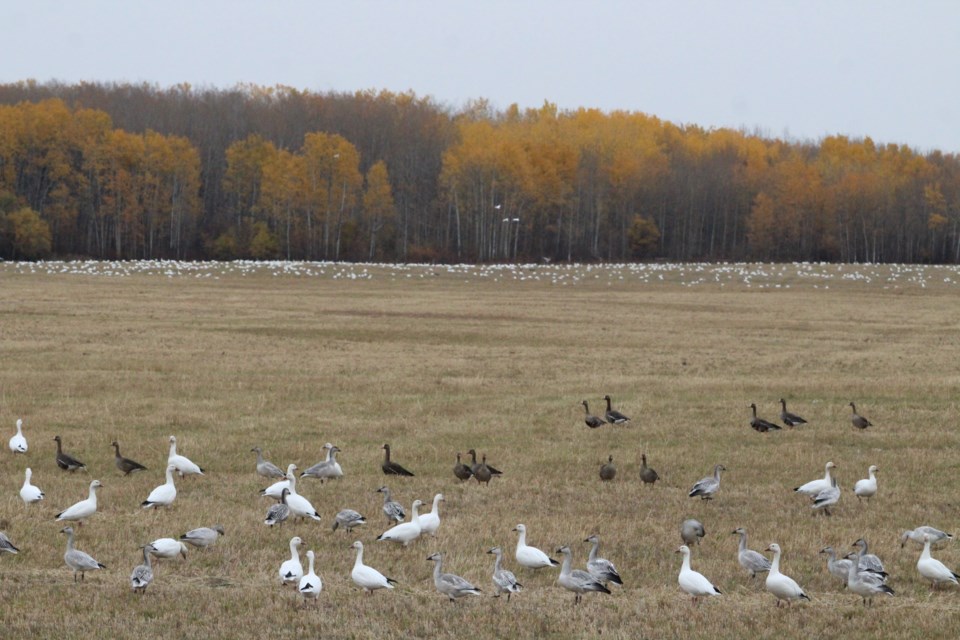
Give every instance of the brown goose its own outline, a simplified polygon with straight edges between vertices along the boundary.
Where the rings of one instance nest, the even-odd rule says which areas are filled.
[[[493,476],[492,469],[486,464],[486,457],[485,453],[482,457],[482,462],[474,471],[474,475],[479,483],[483,483],[488,484]]]
[[[603,481],[610,481],[614,479],[617,471],[615,466],[613,463],[612,455],[608,455],[608,462],[601,466],[599,472],[600,479]]]
[[[461,481],[468,480],[473,474],[472,470],[466,465],[461,462],[461,454],[457,451],[456,460],[457,461],[453,470],[454,475]]]
[[[477,461],[476,453],[475,449],[471,449],[467,452],[471,457],[471,463],[470,467],[472,472],[476,475],[477,469],[481,466]],[[486,465],[492,475],[497,476],[502,475],[502,472],[490,465]]]
[[[654,484],[659,478],[657,472],[653,469],[647,466],[647,461],[645,453],[641,455],[640,479],[645,483]]]
[[[597,428],[607,423],[606,421],[594,415],[590,415],[588,404],[586,400],[583,400],[581,403],[585,410],[585,418],[584,420],[587,427],[592,428]]]
[[[851,420],[852,424],[859,429],[865,429],[868,427],[873,426],[871,422],[866,418],[862,416],[857,413],[856,407],[854,402],[850,402],[849,405],[852,409],[852,413]]]
[[[753,412],[753,416],[750,421],[750,426],[755,430],[762,433],[765,433],[772,430],[781,430],[781,427],[757,416],[757,406],[752,402],[750,406]]]
[[[390,460],[390,444],[384,444],[382,448],[385,453],[383,462],[381,466],[383,473],[387,475],[394,475],[411,477],[415,475],[402,466]]]
[[[56,465],[62,469],[70,471],[75,471],[78,469],[82,469],[86,470],[86,465],[70,455],[63,452],[61,444],[61,437],[58,435],[53,438],[57,444]]]
[[[629,421],[630,418],[616,410],[612,409],[611,402],[611,397],[605,394],[604,399],[607,405],[605,416],[606,421],[613,424],[623,424]]]
[[[117,441],[113,441],[111,444],[115,450],[115,464],[119,470],[123,472],[125,476],[133,472],[147,470],[147,468],[141,464],[135,461],[122,456],[119,449],[119,445]]]
[[[780,416],[781,421],[788,427],[792,427],[808,423],[805,419],[786,410],[786,401],[782,398],[778,401],[781,405],[782,409]]]

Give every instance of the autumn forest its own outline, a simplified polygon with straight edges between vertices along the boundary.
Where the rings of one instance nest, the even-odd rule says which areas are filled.
[[[960,156],[838,136],[812,141],[781,140],[754,132],[673,124],[640,112],[564,111],[547,102],[540,109],[499,111],[481,99],[456,110],[410,92],[312,93],[284,87],[240,86],[228,89],[94,83],[71,84],[24,82],[0,85],[0,258],[193,259],[264,259],[437,262],[812,260],[854,262],[960,262]]]

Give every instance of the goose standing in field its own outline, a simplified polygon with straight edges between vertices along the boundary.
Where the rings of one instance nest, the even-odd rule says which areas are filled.
[[[814,497],[822,491],[833,486],[833,480],[831,474],[831,470],[837,467],[832,461],[828,461],[825,466],[825,474],[823,478],[808,482],[794,489],[795,492]]]
[[[26,439],[22,433],[22,419],[18,419],[16,422],[16,434],[11,437],[8,444],[10,449],[13,453],[26,453],[28,449],[28,444]]]
[[[659,478],[657,472],[653,469],[647,466],[647,459],[644,452],[641,456],[641,465],[639,474],[641,481],[645,484],[654,484]]]
[[[858,414],[856,407],[854,402],[850,402],[849,405],[852,409],[851,422],[855,427],[861,430],[865,429],[873,425],[868,419]]]
[[[86,465],[72,456],[62,451],[62,444],[60,435],[55,435],[54,440],[57,444],[56,463],[59,468],[69,471],[75,471],[79,469],[86,470]]]
[[[83,521],[92,516],[97,511],[97,499],[96,492],[102,485],[99,480],[93,480],[89,486],[89,494],[87,499],[78,502],[55,516],[55,521],[77,521],[79,526],[82,526]]]
[[[393,589],[397,581],[384,575],[375,569],[363,563],[363,552],[364,546],[361,541],[355,541],[350,547],[356,549],[357,553],[354,566],[351,572],[351,580],[369,594],[378,589],[384,588],[389,589]]]
[[[171,435],[169,439],[170,446],[168,458],[168,465],[173,465],[176,469],[181,477],[188,475],[204,475],[204,470],[186,457],[178,454],[176,447],[177,440],[175,436]]]
[[[583,541],[593,544],[588,556],[587,569],[589,574],[606,586],[609,582],[622,586],[623,582],[618,572],[612,562],[604,558],[598,557],[599,545],[599,535],[593,534]]]
[[[924,544],[924,535],[928,535],[931,543],[934,544],[943,540],[952,540],[953,536],[945,532],[930,526],[924,525],[913,530],[909,530],[902,532],[900,540],[902,549],[909,539],[922,545]]]
[[[776,597],[776,603],[779,608],[782,600],[786,602],[788,606],[796,599],[810,599],[793,579],[780,572],[779,567],[781,554],[781,550],[778,544],[772,542],[766,550],[774,552],[772,564],[766,579],[766,589]]]
[[[84,580],[86,571],[105,569],[105,565],[99,562],[86,553],[74,548],[74,531],[72,527],[68,526],[60,531],[68,535],[67,544],[64,560],[66,564],[73,572],[75,583],[77,580],[77,575],[79,572],[81,581]]]
[[[223,526],[219,524],[215,524],[210,527],[202,527],[191,530],[180,536],[179,541],[187,543],[194,547],[203,549],[211,547],[218,541],[219,537],[225,535],[225,531]]]
[[[19,553],[19,549],[12,543],[8,537],[4,532],[0,532],[0,553],[6,553],[15,554]]]
[[[895,593],[893,589],[883,583],[882,579],[877,579],[876,575],[869,572],[859,570],[855,559],[848,565],[847,582],[847,588],[852,592],[862,597],[864,606],[869,603],[872,604],[872,599],[875,595],[884,594],[891,596]]]
[[[301,478],[306,477],[318,478],[322,482],[327,479],[338,479],[343,477],[343,471],[336,459],[336,454],[342,450],[330,443],[326,443],[323,448],[326,450],[326,459],[312,466],[301,474]]]
[[[298,584],[298,591],[304,599],[304,606],[311,598],[316,605],[322,589],[322,582],[319,576],[315,572],[314,564],[315,562],[315,555],[313,550],[308,550],[306,555],[308,559],[308,572],[300,580]]]
[[[930,549],[931,539],[928,534],[924,534],[924,547],[916,566],[918,571],[923,578],[931,581],[934,589],[937,589],[940,583],[950,582],[960,585],[960,576],[948,568],[940,561],[931,557]]]
[[[297,493],[295,472],[297,468],[295,464],[288,465],[287,477],[289,482],[288,494],[286,498],[286,503],[289,508],[292,515],[302,519],[307,517],[319,521],[321,518],[309,500]]]
[[[472,470],[466,465],[461,462],[461,453],[457,451],[456,458],[456,463],[453,469],[453,473],[459,480],[463,481],[468,480],[473,474]]]
[[[484,484],[489,485],[490,480],[494,477],[491,467],[489,467],[486,461],[486,454],[483,454],[481,463],[474,471],[474,476],[478,482],[478,484]]]
[[[611,397],[605,394],[604,399],[606,402],[606,409],[604,417],[607,422],[613,424],[624,424],[630,420],[630,418],[618,411],[613,409],[611,405]]]
[[[409,521],[398,524],[387,530],[378,537],[376,541],[387,541],[399,543],[406,547],[420,536],[422,531],[420,523],[418,510],[423,503],[418,499],[413,502],[411,510],[411,517]]]
[[[786,426],[791,427],[807,424],[807,421],[801,417],[788,411],[786,407],[786,401],[782,397],[779,401],[781,408],[780,419]]]
[[[835,550],[830,545],[821,549],[818,553],[827,555],[827,566],[829,573],[838,578],[842,579],[845,583],[849,580],[848,576],[850,567],[854,564],[854,561],[846,558],[841,559],[837,559]]]
[[[446,502],[442,493],[438,493],[434,497],[432,505],[432,510],[428,513],[419,516],[419,521],[421,528],[421,534],[428,534],[434,538],[440,526],[439,502]]]
[[[456,599],[467,595],[481,595],[481,590],[472,585],[469,581],[457,575],[448,573],[442,573],[442,553],[433,553],[426,560],[435,562],[433,575],[435,587],[439,593],[447,596],[451,602],[455,602]]]
[[[681,589],[686,593],[692,596],[692,600],[694,604],[698,603],[700,597],[705,596],[721,595],[723,593],[718,589],[704,576],[700,573],[691,569],[690,564],[690,550],[685,544],[676,549],[676,553],[681,553],[683,557],[682,565],[678,577],[678,582]]]
[[[871,465],[868,469],[868,478],[859,480],[855,483],[854,492],[860,501],[865,497],[868,501],[877,493],[877,481],[875,474],[878,469],[875,465]]]
[[[502,550],[498,547],[493,547],[486,552],[495,555],[495,561],[492,579],[495,591],[494,597],[500,597],[503,593],[507,593],[507,601],[509,602],[511,594],[520,592],[522,589],[522,584],[518,583],[514,574],[510,571],[502,568]]]
[[[726,467],[721,464],[717,464],[714,469],[714,474],[703,478],[694,485],[688,495],[690,497],[695,497],[699,496],[703,500],[712,499],[714,495],[719,491],[720,485],[720,472],[726,470]]]
[[[179,556],[186,560],[188,550],[186,546],[181,542],[172,538],[167,537],[165,538],[159,538],[148,544],[148,550],[153,556],[159,559],[172,559]]]
[[[140,548],[143,554],[143,563],[135,567],[132,572],[130,578],[131,587],[134,593],[139,593],[144,594],[147,587],[152,581],[154,577],[149,551],[147,545],[142,545]]]
[[[572,553],[568,546],[562,546],[555,550],[564,556],[558,581],[561,586],[575,594],[575,604],[580,604],[583,593],[590,592],[611,593],[604,583],[587,571],[571,569],[572,561]]]
[[[384,452],[384,460],[381,465],[381,468],[384,474],[388,475],[392,475],[413,477],[415,475],[397,463],[390,460],[390,444],[384,444],[382,448]]]
[[[860,571],[869,571],[877,573],[884,573],[884,567],[882,561],[874,554],[868,553],[868,546],[867,542],[864,538],[860,538],[856,542],[850,545],[859,549],[859,554],[858,567]]]
[[[286,476],[283,470],[278,467],[273,463],[263,458],[262,449],[258,446],[251,449],[251,452],[255,452],[257,454],[256,465],[256,470],[257,474],[265,478],[271,479],[276,478],[285,478]]]
[[[45,495],[39,488],[31,483],[32,471],[28,466],[25,471],[25,479],[19,494],[24,503],[31,504],[43,500]]]
[[[290,484],[289,477],[293,470],[296,469],[296,465],[290,464],[283,480],[279,480],[268,487],[260,491],[260,495],[264,497],[269,497],[280,501],[285,488],[289,493]]]
[[[366,519],[357,511],[350,509],[343,509],[336,514],[332,527],[334,531],[342,525],[349,534],[355,527],[366,524]]]
[[[767,558],[758,552],[747,548],[747,534],[744,528],[738,528],[731,533],[739,535],[739,541],[737,558],[740,565],[751,574],[751,578],[755,578],[757,573],[769,572],[771,568],[771,563]]]
[[[537,569],[545,567],[558,566],[560,563],[549,557],[546,553],[535,547],[526,544],[526,528],[524,524],[519,524],[512,530],[519,533],[518,541],[515,554],[515,558],[518,564],[523,567],[533,569]]]
[[[279,523],[282,528],[282,523],[288,519],[290,514],[290,510],[286,503],[286,498],[289,493],[289,488],[284,487],[282,491],[281,496],[281,501],[273,505],[269,508],[264,521],[265,525],[272,526]],[[338,524],[335,521],[334,530]]]
[[[383,494],[383,505],[382,510],[387,518],[389,523],[398,523],[403,522],[406,516],[405,511],[400,503],[392,499],[390,491],[387,486],[382,486],[376,491]]]
[[[609,455],[607,463],[601,465],[599,472],[599,474],[601,481],[610,481],[615,478],[617,471],[616,467],[613,463],[612,455]]]
[[[470,467],[473,474],[476,476],[477,472],[481,466],[481,463],[477,463],[477,455],[475,449],[471,449],[467,452],[471,457],[471,463]],[[502,472],[490,465],[486,463],[485,456],[483,464],[487,464],[486,465],[491,476],[498,476],[502,475]]]
[[[695,545],[699,545],[700,541],[705,535],[705,529],[703,524],[699,521],[695,519],[688,519],[682,522],[680,529],[680,533],[683,543],[689,546]]]
[[[157,509],[162,506],[169,507],[176,498],[177,492],[174,482],[173,473],[177,468],[173,465],[168,465],[166,469],[166,482],[153,489],[148,496],[146,500],[141,503],[141,507],[145,509],[153,508]]]
[[[111,442],[111,446],[115,449],[115,458],[114,456],[115,465],[125,476],[134,472],[148,470],[145,466],[131,459],[124,457],[121,455],[118,442],[115,440]]]
[[[281,581],[281,585],[291,584],[297,586],[303,575],[303,568],[300,560],[299,551],[302,541],[300,537],[295,536],[289,541],[290,558],[281,564],[279,570],[279,574]]]
[[[825,515],[829,516],[832,515],[829,509],[838,503],[842,493],[835,477],[832,480],[832,486],[819,492],[813,499],[813,505],[810,507],[815,511],[822,510]]]
[[[587,427],[593,429],[603,426],[607,422],[595,415],[590,415],[588,404],[585,399],[581,403],[585,411],[585,416],[584,421]]]
[[[752,417],[750,421],[750,426],[755,430],[762,433],[765,433],[769,431],[781,430],[781,427],[764,419],[757,416],[757,408],[755,402],[749,405],[752,410]]]

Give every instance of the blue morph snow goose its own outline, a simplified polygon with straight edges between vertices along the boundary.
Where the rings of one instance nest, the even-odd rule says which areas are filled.
[[[132,572],[130,578],[131,587],[134,593],[138,592],[144,594],[147,587],[152,581],[154,577],[149,551],[146,544],[140,547],[143,554],[143,563],[135,567]]]
[[[715,466],[713,475],[705,477],[698,481],[692,488],[688,495],[690,497],[699,497],[703,500],[712,499],[715,494],[720,490],[720,471],[726,471],[726,467],[720,463]]]
[[[769,572],[771,568],[771,562],[764,556],[758,552],[747,548],[747,534],[745,529],[738,528],[731,533],[739,536],[739,541],[737,558],[739,563],[745,570],[749,572],[752,578],[756,577],[757,573]]]
[[[590,592],[611,593],[602,581],[587,571],[572,569],[572,553],[568,546],[562,546],[555,550],[564,556],[558,581],[559,585],[575,594],[575,604],[579,604],[584,593]]]

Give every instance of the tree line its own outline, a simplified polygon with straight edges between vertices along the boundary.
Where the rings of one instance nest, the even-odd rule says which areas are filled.
[[[0,85],[0,258],[27,259],[50,257],[225,259],[241,258],[375,261],[452,261],[807,260],[891,262],[960,262],[960,157],[935,151],[923,154],[906,146],[831,135],[819,141],[787,141],[740,130],[680,126],[643,113],[581,109],[563,112],[549,102],[537,109],[496,109],[482,99],[455,109],[409,92],[316,93],[284,87],[239,86],[229,89],[98,83],[63,84],[26,81]]]

